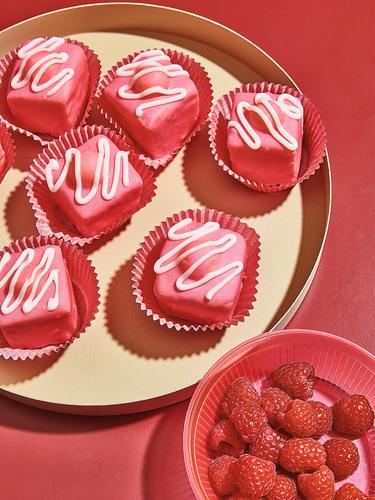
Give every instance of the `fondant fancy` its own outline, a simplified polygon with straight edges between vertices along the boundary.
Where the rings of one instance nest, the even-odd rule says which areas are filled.
[[[154,292],[160,306],[165,312],[177,317],[206,324],[215,323],[231,319],[243,286],[244,270],[247,255],[246,242],[240,234],[230,230],[221,228],[219,223],[210,221],[203,224],[194,221],[190,218],[185,218],[170,228],[159,258],[155,263],[154,268],[155,275]]]
[[[40,92],[47,89],[47,96],[53,95],[71,79],[72,79],[75,73],[73,68],[69,67],[64,68],[52,75],[50,69],[54,65],[61,65],[69,60],[69,56],[67,52],[52,52],[57,48],[64,44],[64,38],[52,37],[49,39],[37,38],[30,41],[23,46],[18,52],[18,58],[22,61],[16,73],[12,78],[10,83],[11,89],[20,89],[29,85],[32,92]]]
[[[188,72],[179,65],[172,63],[170,57],[162,50],[155,49],[142,52],[135,57],[129,62],[117,68],[113,80],[104,88],[103,97],[105,105],[113,119],[124,129],[146,154],[154,158],[166,158],[182,146],[186,138],[194,129],[198,121],[200,108],[198,91]]]
[[[89,97],[89,70],[87,58],[84,49],[79,45],[56,36],[48,38],[36,38],[28,41],[19,48],[11,70],[10,78],[7,93],[7,103],[16,125],[30,132],[50,134],[56,136],[60,135],[78,125],[84,113]]]
[[[200,250],[206,249],[209,250],[189,266],[185,272],[178,277],[175,284],[176,288],[181,291],[190,290],[198,287],[221,275],[225,275],[228,271],[233,269],[232,273],[227,276],[219,283],[207,292],[205,298],[210,301],[217,292],[243,270],[243,263],[239,261],[233,261],[226,265],[218,269],[211,271],[198,280],[189,279],[200,266],[204,264],[207,260],[216,255],[224,252],[235,245],[237,241],[237,237],[234,233],[225,235],[218,239],[199,243],[200,239],[216,231],[221,227],[217,222],[208,222],[194,230],[183,232],[180,230],[192,223],[192,219],[186,218],[175,225],[168,231],[168,239],[172,241],[182,241],[180,243],[162,256],[158,260],[155,264],[154,269],[156,274],[163,274],[168,271],[177,267],[182,261]],[[194,241],[198,244],[193,245]],[[209,247],[213,247],[211,251]],[[171,260],[174,256],[175,260]]]
[[[1,143],[0,141],[0,171],[5,165],[6,161],[6,157],[5,152]],[[1,175],[0,177],[1,179]]]
[[[90,170],[91,165],[87,162],[96,156],[95,152],[86,159],[79,149],[75,148],[70,148],[66,151],[64,165],[61,171],[58,160],[52,158],[47,165],[45,171],[47,185],[52,192],[57,192],[62,186],[66,180],[68,175],[74,170],[74,180],[75,184],[74,199],[77,204],[84,205],[90,202],[98,193],[100,184],[102,185],[100,193],[103,199],[107,201],[113,199],[118,189],[121,178],[123,187],[129,187],[129,165],[128,158],[129,152],[118,150],[115,155],[113,172],[111,176],[110,163],[110,142],[108,138],[104,136],[98,139],[97,144],[98,157],[94,159],[95,164],[95,170]],[[92,184],[89,191],[85,196],[83,193],[83,183]],[[60,170],[60,171],[55,183],[53,177],[53,173]],[[112,182],[110,187],[110,177],[112,177]],[[86,161],[82,161],[83,156]]]
[[[157,106],[161,106],[184,99],[188,95],[185,87],[168,89],[169,82],[168,78],[173,78],[179,76],[185,76],[189,77],[189,73],[176,64],[170,64],[170,60],[168,56],[160,50],[150,50],[135,57],[132,62],[121,67],[116,71],[116,75],[122,77],[130,77],[128,84],[122,85],[118,90],[118,96],[123,99],[142,99],[149,96],[168,96],[166,97],[139,104],[135,110],[136,116],[142,116],[145,110]],[[161,64],[163,61],[165,65]]]
[[[287,93],[277,95],[269,92],[256,93],[250,92],[239,92],[234,95],[233,105],[228,126],[227,146],[231,162],[232,170],[246,179],[267,185],[293,182],[297,180],[301,161],[304,111],[300,99]]]
[[[76,303],[71,280],[60,247],[53,245],[46,245],[35,248],[27,248],[22,251],[15,253],[4,252],[0,260],[0,330],[10,347],[32,349],[49,345],[65,343],[76,333],[79,321]]]
[[[143,182],[142,178],[129,161],[129,152],[121,150],[105,135],[98,134],[85,142],[77,148],[71,147],[66,150],[63,158],[59,159],[51,158],[45,168],[45,179],[51,195],[55,202],[67,219],[79,232],[83,236],[90,237],[98,234],[103,231],[109,226],[119,221],[121,217],[136,210],[140,203],[142,194]]]

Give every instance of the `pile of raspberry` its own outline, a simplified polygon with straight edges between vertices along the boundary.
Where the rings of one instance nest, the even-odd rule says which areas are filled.
[[[208,474],[213,489],[218,496],[236,500],[294,500],[299,496],[309,500],[366,500],[372,498],[361,491],[352,483],[347,482],[336,491],[335,483],[348,478],[357,470],[360,461],[358,449],[353,441],[372,429],[374,424],[374,413],[366,397],[359,395],[346,396],[339,400],[330,408],[321,402],[312,400],[315,376],[315,369],[309,364],[301,361],[281,366],[271,374],[273,386],[265,389],[259,394],[246,377],[237,378],[228,388],[219,408],[220,418],[209,434],[209,448],[218,457],[209,464]],[[333,430],[335,437],[318,440]]]

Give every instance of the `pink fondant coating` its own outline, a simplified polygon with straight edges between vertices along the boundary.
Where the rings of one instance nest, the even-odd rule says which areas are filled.
[[[65,68],[71,68],[75,71],[73,77],[62,86],[55,94],[47,96],[48,88],[39,92],[32,91],[30,83],[20,89],[13,89],[9,83],[8,87],[7,100],[10,111],[18,125],[33,132],[46,133],[58,136],[78,125],[82,117],[89,93],[89,72],[86,57],[82,48],[69,42],[65,42],[53,51],[57,53],[66,52],[69,56],[68,60],[64,63],[51,66],[44,76],[45,79]],[[22,60],[17,57],[10,78],[10,82],[17,72],[21,64]],[[47,52],[41,52],[33,56],[32,62],[44,56]]]
[[[73,160],[66,180],[58,191],[50,193],[67,219],[82,235],[87,237],[96,235],[110,225],[116,223],[124,215],[137,209],[141,199],[143,184],[142,178],[129,162],[129,184],[126,188],[120,181],[116,192],[112,199],[106,201],[102,196],[102,186],[103,178],[101,178],[97,192],[92,200],[86,204],[78,204],[75,199],[76,182],[74,175],[74,162]],[[100,138],[104,138],[110,142],[110,169],[109,182],[112,186],[115,156],[119,149],[110,139],[100,133],[87,141],[77,148],[81,153],[81,163],[83,183],[83,195],[85,196],[92,186],[92,179],[96,168],[98,157],[98,148],[97,144]],[[65,163],[65,159],[59,159],[60,169],[53,172],[53,180],[56,181]]]
[[[294,151],[289,150],[274,138],[256,113],[249,111],[245,111],[245,116],[258,135],[261,141],[260,149],[251,149],[243,140],[236,129],[228,126],[227,144],[230,157],[232,170],[246,179],[265,184],[275,184],[291,182],[297,179],[300,166],[302,147],[303,119],[296,120],[285,115],[277,105],[273,105],[282,125],[298,142],[298,148]],[[238,92],[234,96],[230,120],[239,120],[236,109],[239,102],[244,101],[253,105],[256,93],[246,93]],[[266,94],[276,100],[278,95],[267,92]],[[271,118],[264,106],[260,105],[262,110]]]
[[[22,310],[22,304],[9,314],[3,314],[0,310],[0,330],[11,348],[37,348],[49,345],[65,343],[76,333],[79,323],[76,303],[71,280],[61,250],[59,246],[47,245],[35,248],[35,257],[20,276],[16,286],[16,291],[20,289],[25,279],[29,278],[33,270],[40,262],[45,250],[49,247],[53,247],[55,251],[55,257],[51,269],[58,269],[59,291],[58,307],[50,312],[47,307],[48,301],[54,293],[55,289],[53,284],[32,311],[26,314]],[[19,251],[13,254],[0,273],[0,279],[6,274],[20,255]],[[9,282],[4,287],[0,288],[0,306],[8,293]],[[38,290],[42,288],[47,279],[46,275],[41,281]],[[29,294],[28,292],[23,299],[26,300]]]
[[[5,152],[0,142],[0,169],[4,166],[6,161]]]
[[[205,299],[208,291],[223,280],[230,272],[217,277],[195,288],[183,291],[178,290],[175,285],[177,279],[180,275],[203,255],[207,253],[207,249],[201,249],[185,258],[178,266],[162,274],[157,274],[154,283],[154,292],[161,308],[168,314],[195,322],[207,324],[221,322],[231,318],[235,309],[243,285],[244,271],[241,272],[225,285],[221,290],[217,292],[211,300]],[[237,238],[236,244],[223,253],[214,255],[198,267],[188,280],[198,280],[208,273],[224,266],[233,261],[241,261],[245,267],[247,253],[245,240],[240,234],[221,228],[200,238],[192,246],[211,240],[216,240],[228,234],[235,234]],[[179,244],[179,241],[166,240],[162,248],[161,255],[163,255]],[[204,224],[193,222],[183,229],[187,231],[195,229]],[[183,252],[190,248],[185,246]]]
[[[137,99],[123,99],[117,94],[120,87],[129,83],[131,77],[117,76],[104,90],[104,100],[109,111],[113,117],[129,134],[138,145],[153,158],[163,158],[182,146],[186,138],[196,125],[199,115],[199,97],[197,89],[193,81],[186,75],[168,77],[161,73],[153,73],[140,78],[133,88],[126,92],[131,93],[137,93],[151,86],[158,85],[168,89],[183,88],[187,91],[186,97],[178,101],[157,106],[146,109],[141,116],[137,116],[135,110],[142,103],[158,100],[165,96],[153,95]],[[163,65],[169,65],[169,61],[159,61]]]

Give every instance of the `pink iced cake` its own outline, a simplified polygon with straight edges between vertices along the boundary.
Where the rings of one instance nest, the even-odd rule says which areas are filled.
[[[129,152],[121,150],[107,136],[99,134],[85,142],[77,148],[68,148],[63,159],[50,159],[45,169],[46,182],[55,203],[67,219],[78,231],[82,236],[89,237],[99,234],[109,226],[118,222],[127,214],[134,212],[139,206],[142,194],[143,182],[141,177],[131,164],[128,158]]]
[[[10,77],[7,95],[7,103],[17,125],[27,130],[34,132],[51,134],[57,136],[77,126],[81,120],[89,94],[89,71],[86,56],[82,48],[59,37],[51,37],[49,38],[36,38],[28,41],[19,49]]]
[[[2,166],[3,168],[6,162],[6,159],[5,152],[3,148],[1,142],[0,145],[0,169],[2,169]]]
[[[0,331],[11,348],[37,348],[49,345],[64,343],[70,339],[77,331],[79,321],[76,303],[71,280],[60,247],[52,245],[46,245],[34,249],[29,248],[17,253],[12,253],[5,252],[0,259]]]
[[[227,144],[230,157],[232,170],[246,179],[264,184],[279,184],[292,182],[298,179],[301,158],[303,127],[303,109],[300,99],[289,94],[253,93],[239,92],[234,95],[233,107],[228,125]]]
[[[148,50],[139,54],[129,63],[117,69],[116,76],[104,90],[103,98],[105,102],[105,106],[117,123],[123,127],[144,152],[154,158],[163,158],[169,155],[182,146],[187,136],[194,128],[197,122],[199,114],[199,97],[197,89],[188,72],[183,69],[180,65],[172,63],[168,55],[161,50]]]
[[[173,316],[202,324],[218,323],[230,319],[234,312],[242,289],[246,262],[247,252],[245,239],[239,234],[230,230],[221,228],[218,222],[208,222],[204,223],[194,222],[189,217],[182,220],[170,228],[159,258],[154,265],[155,278],[154,287],[154,293],[162,310],[168,314]]]

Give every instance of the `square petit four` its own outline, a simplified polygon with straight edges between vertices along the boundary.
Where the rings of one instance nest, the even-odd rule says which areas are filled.
[[[45,176],[48,187],[55,203],[65,217],[78,231],[83,236],[88,237],[96,235],[103,231],[109,226],[118,222],[123,216],[136,210],[139,205],[142,196],[143,180],[128,159],[129,152],[120,150],[109,138],[100,134],[88,140],[78,147],[66,149],[64,158],[58,160],[51,159],[45,169]]]
[[[297,180],[300,167],[302,147],[303,123],[303,107],[300,99],[289,94],[254,93],[239,92],[235,94],[227,134],[227,145],[231,162],[231,169],[246,179],[264,184],[278,184],[287,183]]]
[[[36,38],[28,41],[19,50],[11,72],[7,95],[7,103],[17,125],[33,132],[46,133],[58,136],[78,125],[82,117],[89,94],[89,71],[86,56],[82,48],[59,37],[52,37],[48,38]]]
[[[4,149],[3,148],[1,142],[0,145],[0,168],[1,170],[4,166],[6,162],[6,158]]]
[[[243,285],[247,254],[246,241],[240,234],[230,230],[221,228],[218,222],[208,222],[204,223],[194,222],[189,217],[182,220],[170,228],[159,258],[154,265],[155,278],[154,287],[154,293],[160,306],[167,314],[201,324],[209,324],[222,322],[231,318],[235,310]]]
[[[115,77],[104,90],[103,96],[106,108],[118,124],[124,128],[145,153],[154,158],[164,158],[182,146],[186,138],[196,125],[199,115],[199,97],[197,88],[187,72],[180,65],[172,63],[168,55],[161,50],[149,50],[139,54],[130,63],[118,68]]]
[[[65,343],[76,333],[79,322],[76,303],[71,280],[60,247],[53,245],[46,245],[34,249],[29,248],[17,253],[5,252],[0,260],[0,331],[11,348],[37,348],[49,345]]]

